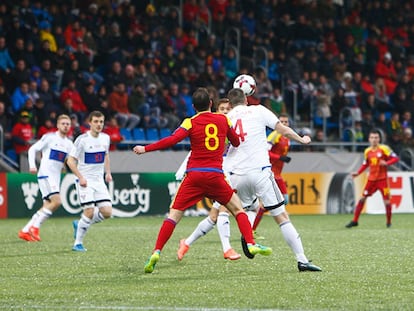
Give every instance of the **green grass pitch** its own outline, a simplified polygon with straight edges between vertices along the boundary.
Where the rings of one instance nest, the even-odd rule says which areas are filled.
[[[223,259],[221,247],[216,229],[195,243],[181,262],[176,261],[176,253],[179,239],[188,236],[202,217],[184,217],[161,255],[160,260],[153,274],[144,274],[143,265],[150,254],[163,218],[142,216],[128,219],[111,219],[91,227],[85,239],[86,253],[75,253],[71,251],[73,241],[72,218],[50,218],[41,228],[42,242],[32,243],[19,240],[16,235],[27,219],[0,220],[0,309],[9,310],[195,310],[213,311],[242,310],[412,310],[414,303],[413,261],[414,257],[414,214],[394,214],[392,229],[385,228],[385,215],[362,215],[359,227],[347,229],[343,226],[351,219],[351,215],[290,216],[301,236],[307,256],[324,270],[318,273],[298,273],[295,258],[282,237],[279,229],[271,217],[265,216],[258,230],[266,238],[262,243],[273,248],[274,253],[270,257],[257,256],[252,260],[243,257],[237,261],[227,261]],[[232,246],[241,253],[238,229],[232,218]]]

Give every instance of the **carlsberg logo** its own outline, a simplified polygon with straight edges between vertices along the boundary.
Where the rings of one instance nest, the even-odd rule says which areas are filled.
[[[130,176],[133,187],[129,189],[116,189],[113,181],[108,184],[109,192],[111,197],[113,208],[113,216],[120,217],[134,217],[141,213],[148,213],[150,206],[150,189],[141,189],[138,183],[139,179],[139,174],[130,174]],[[61,191],[62,207],[68,212],[72,214],[80,213],[82,209],[79,204],[75,183],[76,176],[72,174],[66,174],[62,180]],[[133,207],[133,209],[128,211],[117,208],[122,206],[128,207]]]

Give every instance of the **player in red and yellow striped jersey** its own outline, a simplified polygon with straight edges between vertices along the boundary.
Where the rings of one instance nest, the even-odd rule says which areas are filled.
[[[354,213],[354,217],[352,221],[346,225],[347,228],[351,228],[358,225],[358,221],[365,202],[367,197],[373,195],[376,191],[380,191],[383,198],[386,210],[386,227],[391,227],[392,208],[390,201],[390,191],[387,178],[388,166],[397,163],[399,160],[398,156],[391,150],[389,146],[380,143],[381,139],[380,132],[374,129],[369,133],[369,140],[370,146],[365,149],[364,154],[364,161],[358,171],[351,175],[355,178],[369,167],[369,172],[368,179],[364,188],[363,194],[356,207]]]

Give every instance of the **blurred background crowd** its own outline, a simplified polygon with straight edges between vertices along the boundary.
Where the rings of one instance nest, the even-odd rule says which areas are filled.
[[[53,1],[41,0],[3,0],[0,4],[0,123],[2,131],[2,147],[11,154],[24,152],[36,138],[54,129],[56,116],[61,113],[70,114],[73,125],[71,137],[88,129],[85,118],[91,110],[100,110],[105,114],[107,122],[105,131],[112,137],[112,149],[116,149],[126,134],[139,129],[145,133],[151,129],[173,131],[183,118],[194,115],[190,95],[196,87],[208,87],[215,102],[226,94],[238,73],[249,73],[255,77],[257,84],[256,93],[249,100],[251,104],[263,104],[278,114],[286,112],[290,115],[293,125],[314,136],[315,141],[366,141],[371,127],[380,128],[385,141],[397,151],[414,145],[412,136],[414,107],[414,1],[291,0],[112,0]]]

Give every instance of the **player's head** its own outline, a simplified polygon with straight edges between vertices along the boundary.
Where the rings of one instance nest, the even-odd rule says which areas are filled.
[[[94,134],[96,134],[102,131],[104,124],[105,117],[104,116],[102,112],[98,111],[93,111],[89,114],[88,119],[89,123],[91,132]]]
[[[381,142],[381,132],[377,129],[372,129],[369,134],[369,135],[368,139],[371,146],[376,146],[380,144]]]
[[[284,113],[282,113],[279,115],[279,119],[282,124],[286,126],[289,126],[289,118],[288,114]]]
[[[228,98],[220,98],[217,104],[216,108],[216,112],[224,114],[227,114],[231,109],[231,107],[230,102]]]
[[[237,88],[232,88],[228,93],[227,98],[228,98],[230,102],[232,107],[234,107],[240,105],[246,105],[247,103],[247,98],[243,91],[241,89]]]
[[[71,120],[69,116],[65,114],[62,114],[58,116],[56,125],[59,132],[63,135],[67,135],[68,131],[69,132],[71,125]]]
[[[193,105],[195,109],[197,112],[210,110],[212,102],[208,91],[206,88],[202,88],[200,87],[193,93],[192,98]]]

